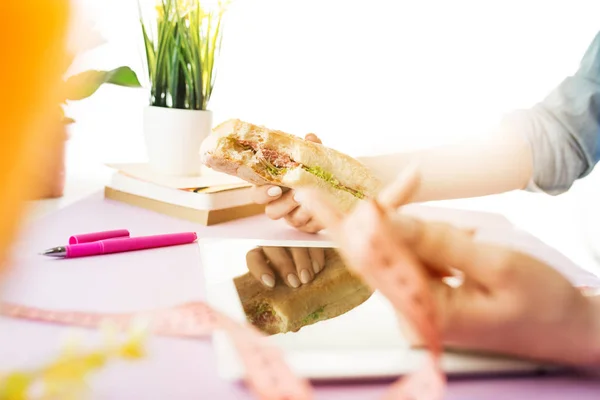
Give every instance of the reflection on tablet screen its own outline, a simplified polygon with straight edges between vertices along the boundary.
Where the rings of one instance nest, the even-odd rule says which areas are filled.
[[[404,336],[395,310],[387,298],[377,291],[372,291],[344,262],[331,242],[278,241],[243,239],[207,239],[200,242],[202,263],[207,291],[207,300],[212,307],[239,322],[247,321],[270,337],[271,341],[287,351],[300,351],[320,349],[343,351],[370,351],[374,349],[406,348],[410,347]],[[277,269],[269,264],[269,269],[258,272],[248,263],[249,255],[264,249],[277,249],[296,254],[298,250],[314,253],[318,251],[323,258],[320,270],[311,281],[294,288],[284,282],[277,272],[275,285],[272,289],[261,282],[262,273]]]
[[[347,377],[389,377],[413,371],[421,365],[426,355],[421,349],[412,348],[403,333],[396,312],[389,301],[379,292],[370,290],[345,264],[331,244],[282,241],[259,241],[244,239],[211,240],[201,242],[201,255],[207,291],[207,300],[212,307],[239,322],[248,321],[268,336],[269,341],[283,350],[290,365],[299,375],[319,379]],[[277,247],[291,253],[292,249],[313,249],[318,246],[325,252],[324,267],[310,282],[293,289],[278,277],[274,288],[269,288],[249,272],[248,255],[260,249]],[[529,371],[538,370],[540,366],[530,362],[503,357],[446,351],[442,359],[443,370],[452,374],[469,374]],[[241,379],[245,374],[233,344],[225,332],[215,332],[214,341],[219,360],[219,375],[230,379]]]
[[[249,272],[234,278],[234,283],[248,321],[263,332],[270,335],[298,331],[303,327],[340,316],[365,302],[373,293],[371,289],[362,282],[360,278],[347,268],[336,249],[324,248],[325,258],[324,268],[317,274],[311,282],[301,285],[297,288],[293,288],[285,284],[279,277],[274,288],[269,288],[262,283]],[[252,257],[246,257],[247,263],[252,261]],[[290,251],[286,247],[279,250]]]

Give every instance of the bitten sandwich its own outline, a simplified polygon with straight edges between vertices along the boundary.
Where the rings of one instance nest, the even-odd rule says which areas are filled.
[[[203,164],[214,170],[238,177],[251,183],[259,185],[271,184],[294,189],[309,187],[319,189],[328,196],[344,211],[351,209],[359,200],[374,197],[382,185],[366,166],[355,159],[338,151],[287,133],[232,119],[215,127],[212,134],[203,142],[200,151]]]
[[[263,332],[270,335],[289,332],[295,332],[308,325],[339,316],[362,304],[372,295],[373,291],[362,282],[360,278],[348,270],[338,253],[332,249],[325,249],[325,268],[317,275],[313,281],[296,289],[280,284],[272,289],[267,288],[249,273],[233,279],[247,318],[253,325]]]

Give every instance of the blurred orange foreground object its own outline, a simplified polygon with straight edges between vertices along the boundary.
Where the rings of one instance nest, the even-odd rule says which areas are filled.
[[[60,104],[62,96],[62,77],[68,65],[68,57],[66,47],[69,18],[69,0],[1,0],[0,5],[0,44],[0,87],[2,91],[0,98],[0,272],[4,271],[7,261],[7,251],[17,229],[24,210],[26,200],[36,197],[36,190],[40,183],[33,177],[40,176],[32,171],[44,164],[38,161],[55,152],[64,141],[60,137]]]

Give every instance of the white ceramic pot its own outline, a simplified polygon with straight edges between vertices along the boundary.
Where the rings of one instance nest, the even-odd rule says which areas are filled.
[[[155,172],[162,175],[181,176],[192,176],[200,174],[201,165],[199,151],[202,141],[211,133],[212,125],[212,111],[176,109],[148,106],[144,109],[143,126],[147,153],[150,166]]]

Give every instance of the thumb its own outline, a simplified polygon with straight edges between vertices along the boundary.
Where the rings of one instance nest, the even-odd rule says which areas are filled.
[[[403,170],[393,182],[381,190],[378,196],[379,203],[385,207],[395,210],[399,208],[409,201],[418,191],[421,181],[417,163],[412,163]]]
[[[309,133],[305,136],[305,140],[317,143],[322,144],[322,141],[313,133]]]

